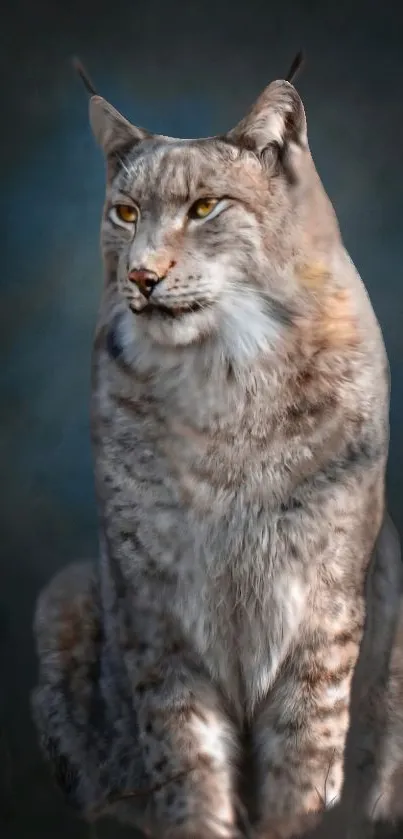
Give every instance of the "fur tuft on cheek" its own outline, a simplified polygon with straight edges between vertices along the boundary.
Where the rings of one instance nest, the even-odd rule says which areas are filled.
[[[274,351],[282,336],[283,326],[275,316],[274,311],[270,312],[270,306],[264,304],[262,296],[252,289],[246,288],[225,293],[219,301],[219,310],[220,326],[218,334],[225,356],[236,364],[244,364],[256,357],[260,352]]]

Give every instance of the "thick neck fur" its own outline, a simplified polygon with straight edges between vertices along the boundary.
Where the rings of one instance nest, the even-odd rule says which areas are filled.
[[[354,282],[349,290],[330,285],[327,290],[314,288],[325,281],[323,276],[315,276],[315,263],[303,279],[314,286],[310,304],[296,312],[291,323],[272,322],[270,314],[262,316],[261,332],[244,330],[241,347],[235,324],[227,331],[183,347],[164,347],[154,342],[142,328],[142,320],[115,299],[113,276],[109,278],[100,320],[97,344],[112,401],[117,395],[130,414],[130,404],[136,410],[140,401],[146,400],[156,434],[170,440],[179,460],[185,458],[188,466],[202,461],[209,472],[209,464],[215,475],[215,490],[228,488],[255,496],[273,504],[285,503],[301,483],[343,454],[361,427],[372,433],[377,422],[374,404],[385,388],[385,361],[381,344],[376,339],[371,350],[366,325],[368,304],[354,270],[340,245],[339,261],[349,268]],[[270,481],[262,481],[262,470],[270,462]],[[214,503],[213,493],[206,501],[207,506]],[[364,311],[360,323],[359,310],[364,302]],[[379,368],[379,379],[373,372]]]

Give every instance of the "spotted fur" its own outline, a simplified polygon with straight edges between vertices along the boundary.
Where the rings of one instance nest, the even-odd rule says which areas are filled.
[[[96,484],[100,516],[101,556],[98,567],[76,566],[52,582],[39,601],[36,626],[42,675],[33,706],[45,749],[74,783],[60,783],[88,819],[108,810],[164,839],[234,839],[240,826],[237,802],[243,801],[258,839],[286,839],[313,826],[319,813],[339,802],[343,785],[345,743],[349,728],[351,688],[368,612],[367,581],[371,560],[394,580],[379,598],[371,595],[376,625],[391,626],[399,609],[392,595],[399,568],[398,549],[375,548],[385,514],[384,483],[388,444],[389,379],[382,336],[363,285],[343,245],[334,211],[317,175],[308,146],[304,108],[295,88],[282,80],[269,86],[242,122],[225,136],[185,141],[150,134],[133,126],[98,96],[91,100],[91,126],[106,155],[107,183],[101,235],[106,277],[94,347],[92,421]],[[196,219],[191,209],[200,198],[217,200],[210,218]],[[137,210],[137,223],[120,223],[113,208],[124,202]],[[155,279],[150,296],[132,278],[140,268]],[[247,797],[242,792],[247,765],[255,780]],[[389,791],[394,771],[379,770],[380,783]],[[391,651],[392,637],[386,633],[376,661]],[[367,657],[376,649],[376,632]]]

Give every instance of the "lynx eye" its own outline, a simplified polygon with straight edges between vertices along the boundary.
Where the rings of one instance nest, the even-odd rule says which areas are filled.
[[[125,204],[117,204],[112,207],[111,212],[111,216],[112,220],[126,224],[134,224],[137,220],[138,216],[138,212],[136,208],[132,206]]]
[[[204,198],[206,199],[201,199],[195,202],[190,209],[189,214],[190,219],[203,219],[209,216],[217,206],[220,203],[218,199],[208,198]]]

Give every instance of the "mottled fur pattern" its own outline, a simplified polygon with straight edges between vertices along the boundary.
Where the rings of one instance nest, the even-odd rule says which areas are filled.
[[[340,799],[352,683],[368,610],[365,588],[371,559],[397,580],[399,553],[391,534],[382,537],[395,548],[374,550],[385,514],[384,480],[388,446],[389,384],[387,362],[381,334],[362,282],[344,249],[333,209],[317,175],[308,146],[304,109],[295,88],[282,81],[269,85],[242,123],[223,137],[184,141],[152,135],[131,125],[99,96],[91,99],[91,123],[107,161],[107,186],[101,236],[106,278],[94,348],[92,425],[101,540],[100,565],[77,565],[54,580],[38,601],[36,624],[41,674],[33,705],[43,743],[71,800],[89,819],[110,810],[156,837],[180,839],[232,839],[236,834],[246,765],[255,779],[246,806],[258,839],[283,839],[303,832]],[[385,789],[383,815],[390,815],[393,776],[401,756],[400,739],[390,768],[379,768],[367,796]],[[380,597],[372,597],[376,625],[392,626],[399,608],[391,582]],[[389,690],[391,731],[401,683],[377,680],[376,690]],[[153,277],[152,293],[147,294],[132,271]],[[375,658],[383,661],[392,648],[392,630]],[[206,217],[196,215],[195,201],[212,203]],[[367,657],[377,650],[376,631]]]

